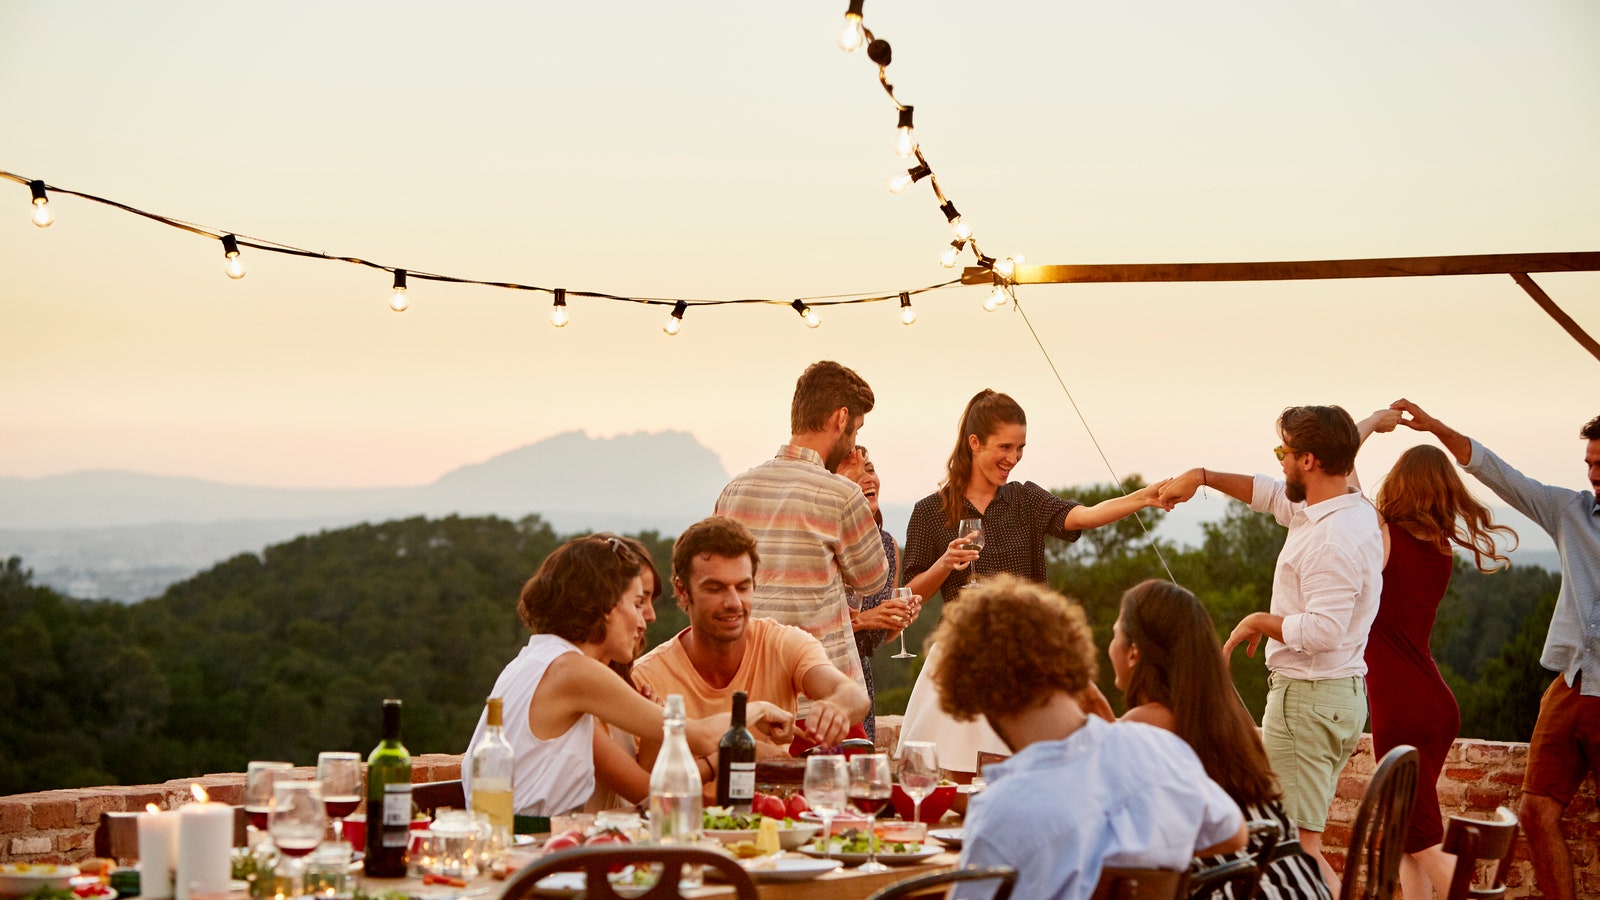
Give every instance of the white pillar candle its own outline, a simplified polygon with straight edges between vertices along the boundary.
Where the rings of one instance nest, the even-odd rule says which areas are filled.
[[[191,889],[209,893],[227,891],[231,877],[231,858],[234,824],[234,811],[225,803],[199,802],[182,806],[178,811],[178,846],[175,891],[176,900],[189,900]]]
[[[139,851],[140,895],[148,900],[166,900],[173,896],[173,872],[176,841],[176,813],[156,811],[139,814],[137,821]]]

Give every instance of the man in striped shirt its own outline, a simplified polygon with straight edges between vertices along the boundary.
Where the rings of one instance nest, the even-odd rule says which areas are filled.
[[[791,437],[772,459],[735,477],[719,496],[714,513],[736,520],[755,533],[762,562],[762,576],[755,588],[753,614],[805,629],[821,642],[831,662],[864,689],[864,679],[850,624],[846,588],[864,596],[881,589],[890,573],[872,513],[857,483],[834,473],[854,450],[856,434],[874,403],[873,391],[859,375],[834,361],[820,361],[808,367],[797,382],[791,408]],[[810,705],[803,702],[798,715],[806,716]]]

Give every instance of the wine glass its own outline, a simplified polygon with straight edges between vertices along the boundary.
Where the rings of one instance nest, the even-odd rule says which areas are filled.
[[[926,741],[904,741],[901,746],[898,759],[898,772],[902,789],[913,801],[913,821],[920,821],[920,804],[937,786],[940,775],[937,760],[936,744]]]
[[[981,551],[984,545],[983,519],[979,517],[961,519],[958,528],[957,535],[967,539],[961,549]],[[969,578],[965,585],[969,586],[977,583],[975,560],[969,566]]]
[[[250,761],[248,765],[244,801],[244,805],[250,825],[263,835],[267,832],[273,797],[273,785],[280,777],[284,777],[294,767],[288,762],[266,761]]]
[[[803,792],[809,808],[823,821],[822,835],[825,858],[831,858],[832,819],[844,809],[850,782],[845,758],[841,755],[815,755],[807,758],[803,787]]]
[[[888,871],[888,866],[876,861],[877,837],[875,831],[876,817],[890,801],[892,792],[890,768],[887,756],[880,753],[856,754],[848,759],[849,779],[848,795],[851,804],[868,817],[868,861],[860,867],[858,871],[868,873]]]
[[[289,858],[291,870],[292,896],[301,896],[304,892],[304,865],[301,859],[319,846],[328,825],[320,781],[277,781],[273,787],[273,800],[269,820],[269,830],[274,843],[280,853]]]
[[[354,812],[360,803],[362,790],[361,759],[359,753],[328,751],[319,753],[317,765],[317,780],[322,784],[322,797],[327,815],[332,821],[335,843],[342,843],[342,824],[344,818]]]
[[[918,655],[908,651],[905,644],[905,628],[902,628],[899,635],[900,649],[892,658],[901,659],[914,658]],[[891,599],[899,599],[911,603],[914,595],[912,589],[908,587],[898,587],[892,591]]]

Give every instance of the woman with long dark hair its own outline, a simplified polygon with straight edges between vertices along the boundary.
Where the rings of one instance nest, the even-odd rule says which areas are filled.
[[[1279,804],[1280,793],[1254,722],[1234,690],[1214,625],[1207,610],[1192,593],[1168,581],[1146,580],[1124,593],[1108,653],[1118,686],[1130,706],[1122,721],[1142,723],[1174,732],[1191,746],[1210,775],[1242,809],[1247,821],[1268,820],[1278,823],[1285,841],[1292,842],[1298,830]],[[1271,900],[1326,900],[1330,893],[1313,860],[1287,843],[1264,872],[1258,895]],[[1199,860],[1201,868],[1259,852],[1261,842],[1256,840],[1241,854]]]
[[[940,489],[917,503],[909,520],[903,572],[914,594],[927,598],[938,590],[946,603],[957,600],[962,585],[973,577],[1007,573],[1041,584],[1047,583],[1044,548],[1046,536],[1069,542],[1076,540],[1081,530],[1110,524],[1149,506],[1162,506],[1157,494],[1165,481],[1088,507],[1059,497],[1033,482],[1013,482],[1010,476],[1022,457],[1026,442],[1026,416],[1018,403],[1006,394],[986,389],[973,396],[964,409],[958,424],[958,433]],[[930,650],[907,707],[900,740],[926,740],[936,742],[941,766],[959,780],[976,772],[978,752],[1008,754],[1005,743],[982,721],[957,722],[942,712],[932,674],[937,646]],[[959,533],[961,519],[981,518],[984,541],[981,551],[968,548],[971,535]],[[1097,690],[1088,704],[1097,709],[1105,705]]]
[[[1378,758],[1400,743],[1417,747],[1420,758],[1416,793],[1400,871],[1402,889],[1407,897],[1426,900],[1430,888],[1445,897],[1453,871],[1453,858],[1442,851],[1443,825],[1436,786],[1447,754],[1460,729],[1459,709],[1429,650],[1437,609],[1451,578],[1455,545],[1467,550],[1480,572],[1495,572],[1509,562],[1496,546],[1496,539],[1516,541],[1515,531],[1493,522],[1487,509],[1470,495],[1447,455],[1435,446],[1421,445],[1405,450],[1380,486],[1376,502],[1386,543],[1381,599],[1365,652],[1374,753]]]

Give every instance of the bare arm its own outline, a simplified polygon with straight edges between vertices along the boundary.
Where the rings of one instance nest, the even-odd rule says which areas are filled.
[[[831,664],[814,666],[802,676],[803,691],[813,702],[806,726],[809,736],[819,744],[825,746],[837,745],[845,738],[852,724],[863,720],[871,705],[865,690]]]
[[[1427,413],[1411,401],[1401,398],[1393,403],[1390,408],[1411,417],[1399,419],[1399,423],[1412,429],[1433,434],[1460,465],[1465,466],[1471,461],[1471,444],[1468,438]]]
[[[593,737],[593,754],[597,782],[630,803],[637,804],[648,796],[649,786],[649,773],[639,763],[636,757],[628,754],[604,728],[596,728]]]
[[[1357,424],[1357,428],[1361,446],[1372,433],[1387,433],[1393,431],[1400,421],[1400,412],[1391,408],[1386,408],[1375,411]],[[1349,486],[1361,491],[1361,484],[1356,470],[1353,466],[1347,480]]]
[[[1255,612],[1244,617],[1235,627],[1223,646],[1223,654],[1225,659],[1230,656],[1233,649],[1240,643],[1247,642],[1247,655],[1254,656],[1261,639],[1264,636],[1283,642],[1283,617],[1261,612]]]
[[[1160,499],[1167,508],[1189,499],[1203,486],[1218,490],[1238,501],[1248,504],[1253,500],[1254,476],[1222,472],[1204,468],[1194,468],[1168,480],[1161,492]]]
[[[1106,500],[1091,506],[1078,505],[1071,508],[1065,518],[1066,528],[1076,530],[1100,527],[1117,521],[1153,505],[1168,509],[1173,505],[1163,501],[1161,494],[1163,488],[1167,487],[1172,479],[1167,479],[1123,496]]]

